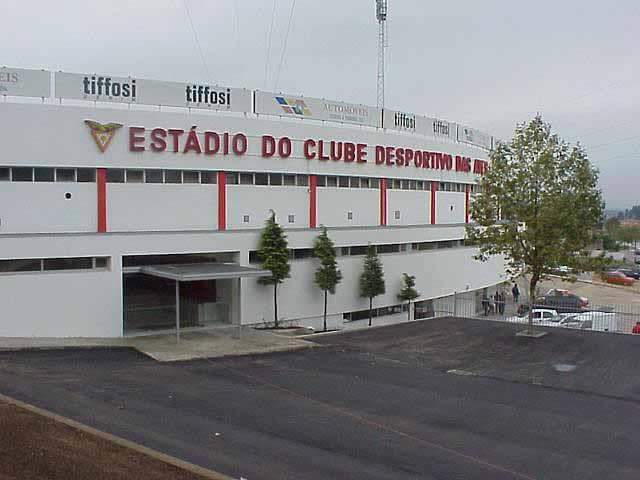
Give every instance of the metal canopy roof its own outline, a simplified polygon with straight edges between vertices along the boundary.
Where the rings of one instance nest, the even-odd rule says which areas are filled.
[[[147,266],[141,268],[141,272],[148,275],[185,282],[202,280],[225,279],[252,277],[263,277],[272,275],[270,271],[247,267],[232,263],[214,263],[180,264],[174,264]]]

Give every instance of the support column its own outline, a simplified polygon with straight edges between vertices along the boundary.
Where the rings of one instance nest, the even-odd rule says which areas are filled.
[[[96,171],[97,199],[97,233],[105,233],[107,230],[107,213],[106,184],[106,168],[98,168]]]
[[[465,223],[469,223],[470,217],[470,197],[471,185],[466,185],[465,194]]]
[[[380,226],[386,226],[387,224],[387,178],[381,178],[380,181]]]
[[[180,294],[179,281],[175,279],[175,293],[176,315],[176,340],[179,341],[180,339]]]
[[[438,182],[432,181],[431,184],[431,214],[430,223],[433,225],[437,224],[436,223],[436,203],[438,186]]]
[[[309,228],[317,228],[317,175],[309,175]]]
[[[218,226],[218,230],[226,230],[226,172],[218,172]]]

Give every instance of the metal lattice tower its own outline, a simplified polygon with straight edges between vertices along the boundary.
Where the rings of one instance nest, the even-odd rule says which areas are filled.
[[[385,87],[385,50],[387,46],[387,34],[386,30],[387,10],[387,0],[376,0],[376,18],[378,22],[378,55],[377,78],[377,104],[378,108],[384,108],[385,101],[385,95],[384,91]]]

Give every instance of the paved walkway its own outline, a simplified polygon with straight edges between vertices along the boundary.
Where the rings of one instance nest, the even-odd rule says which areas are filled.
[[[0,338],[0,351],[5,350],[13,351],[18,350],[111,347],[131,347],[160,362],[189,360],[200,358],[211,358],[295,350],[317,346],[312,342],[290,336],[276,334],[269,331],[259,331],[247,326],[239,331],[237,327],[221,327],[200,331],[183,331],[178,341],[174,333],[109,339],[100,338]]]

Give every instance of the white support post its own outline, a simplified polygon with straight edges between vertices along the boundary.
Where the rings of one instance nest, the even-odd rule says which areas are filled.
[[[177,279],[175,282],[175,290],[176,312],[176,341],[180,342],[180,299],[179,282]]]

